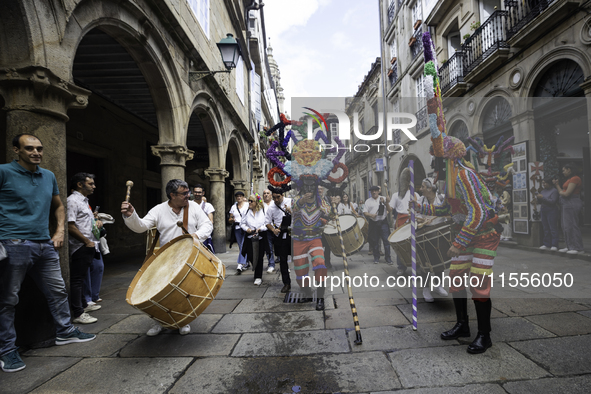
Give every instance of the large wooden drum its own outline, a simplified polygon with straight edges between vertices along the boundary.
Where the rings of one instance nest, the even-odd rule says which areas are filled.
[[[222,262],[205,247],[201,242],[189,235],[183,235],[175,238],[155,252],[143,265],[134,278],[127,292],[126,301],[132,306],[146,313],[156,320],[165,328],[179,328],[189,323],[205,310],[219,292],[225,277],[225,267]]]
[[[364,217],[357,217],[357,221],[362,233],[364,237],[365,242],[367,242],[369,237],[369,224],[368,220]]]
[[[432,225],[427,225],[417,229],[415,233],[416,238],[416,258],[417,266],[425,273],[429,272],[435,274],[449,268],[451,258],[447,257],[447,252],[451,246],[454,238],[452,232],[450,222],[445,221]],[[392,247],[407,267],[412,265],[411,252],[411,228],[410,224],[405,224],[391,233],[388,239]]]
[[[347,256],[351,255],[357,252],[362,248],[365,241],[356,217],[352,215],[342,215],[338,217],[341,230],[345,252]],[[342,249],[338,232],[335,221],[331,221],[325,226],[323,234],[327,243],[328,243],[333,254],[342,257]]]

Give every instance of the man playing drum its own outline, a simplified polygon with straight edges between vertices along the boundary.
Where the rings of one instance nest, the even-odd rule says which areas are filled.
[[[166,194],[169,200],[153,207],[144,218],[140,218],[131,203],[124,201],[121,206],[121,210],[126,226],[136,233],[142,233],[155,226],[160,233],[160,244],[164,245],[173,239],[183,234],[183,230],[176,224],[184,221],[185,210],[188,209],[187,231],[195,236],[202,242],[206,241],[211,235],[213,226],[206,214],[197,203],[189,200],[189,187],[187,183],[178,179],[173,179],[166,184]],[[157,336],[162,330],[162,325],[156,324],[147,332],[147,336]],[[180,335],[187,335],[190,331],[190,325],[187,324],[179,329]]]

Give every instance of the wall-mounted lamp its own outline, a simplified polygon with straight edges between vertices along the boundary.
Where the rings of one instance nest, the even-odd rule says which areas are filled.
[[[190,82],[195,82],[207,76],[222,72],[224,73],[228,73],[235,68],[238,62],[238,59],[241,54],[239,43],[234,39],[233,35],[228,33],[226,38],[222,39],[217,45],[222,57],[222,60],[227,70],[207,71],[189,71],[189,78]]]

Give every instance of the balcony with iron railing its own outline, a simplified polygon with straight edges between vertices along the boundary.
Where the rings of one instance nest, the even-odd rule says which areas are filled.
[[[417,122],[416,127],[416,131],[415,135],[419,135],[423,129],[424,130],[428,125],[428,114],[427,107],[426,105],[419,109],[416,113]]]
[[[509,57],[509,46],[506,41],[508,11],[502,10],[497,10],[483,23],[474,32],[463,44],[462,49],[464,56],[463,62],[464,72],[464,80],[471,83],[477,82]]]
[[[457,50],[450,58],[447,62],[443,63],[439,69],[439,73],[441,84],[441,89],[442,93],[449,97],[458,96],[462,94],[466,89],[466,84],[463,77],[464,75],[464,52],[461,50]]]
[[[392,63],[392,64],[388,72],[388,78],[390,82],[390,87],[392,87],[397,83],[398,79],[398,71],[397,60]]]
[[[539,37],[542,32],[546,31],[550,28],[559,20],[578,7],[584,1],[580,0],[505,0],[505,7],[508,11],[507,24],[507,41],[512,46],[523,46],[529,44]]]
[[[423,53],[422,30],[422,26],[415,31],[409,42],[409,44],[411,52],[412,61],[413,61]]]
[[[390,0],[390,3],[388,9],[388,26],[390,26],[393,22],[395,18],[396,14],[396,12],[397,6],[396,8],[397,1],[395,0]]]

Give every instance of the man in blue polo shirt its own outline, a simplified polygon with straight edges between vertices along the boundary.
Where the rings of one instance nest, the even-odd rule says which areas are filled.
[[[4,372],[15,372],[26,368],[16,348],[16,333],[14,325],[15,307],[18,302],[18,293],[27,272],[31,276],[46,298],[56,326],[56,345],[94,340],[95,335],[83,333],[71,324],[68,298],[59,263],[59,256],[56,250],[63,246],[65,226],[65,209],[59,197],[59,192],[54,174],[50,171],[39,167],[43,156],[43,145],[38,138],[30,134],[20,134],[13,139],[13,150],[18,156],[18,160],[0,166],[0,248],[5,249],[7,257],[0,262],[0,366]],[[58,225],[55,234],[51,238],[48,229],[50,212],[54,212]]]

